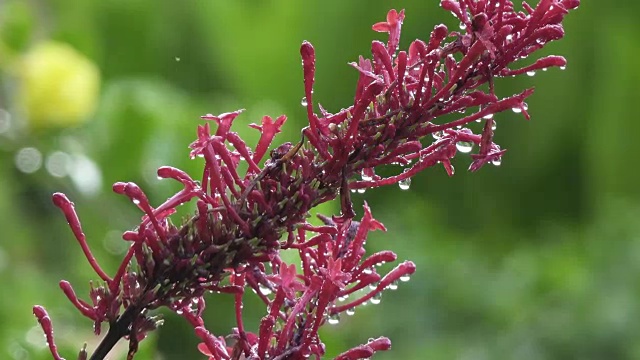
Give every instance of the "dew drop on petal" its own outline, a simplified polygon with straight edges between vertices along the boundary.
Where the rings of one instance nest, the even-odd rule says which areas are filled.
[[[403,275],[398,279],[401,280],[399,281],[406,282],[410,280],[410,275]]]
[[[494,116],[495,115],[491,113],[489,114],[488,114],[482,117],[485,119],[492,119]]]
[[[273,292],[269,288],[261,284],[259,284],[259,290],[261,294],[265,295],[269,295]]]
[[[304,107],[306,107],[308,105],[308,101],[306,97],[307,96],[303,97],[302,97],[301,101],[301,105]]]
[[[474,144],[472,142],[468,142],[460,141],[456,143],[456,147],[459,152],[464,153],[468,153],[472,151],[473,147]]]
[[[497,158],[491,161],[491,163],[495,166],[500,166],[501,164],[501,158]]]
[[[536,72],[534,71],[527,71],[526,74],[531,77],[534,76],[535,76]]]
[[[174,58],[176,62],[180,62],[181,60],[181,58],[176,56],[175,58]]]
[[[521,113],[522,111],[522,107],[520,106],[515,106],[517,107],[513,107],[512,110],[515,113]]]
[[[409,190],[411,183],[411,178],[405,178],[407,179],[400,180],[398,183],[400,189],[403,190]]]
[[[398,286],[398,285],[397,281],[395,281],[390,284],[389,284],[388,288],[391,290],[397,290]]]
[[[366,192],[366,188],[359,188],[358,190],[357,188],[357,193],[362,194],[364,194]]]
[[[350,308],[345,311],[347,315],[352,316],[355,314],[355,308]]]
[[[560,70],[565,70],[566,68],[566,66],[560,66],[560,68],[559,66]]]
[[[339,313],[335,313],[330,315],[327,320],[328,323],[334,325],[338,324],[340,320],[340,316]]]
[[[375,305],[380,303],[381,301],[382,294],[383,293],[379,292],[375,294],[374,295],[371,299],[370,298],[371,303]]]

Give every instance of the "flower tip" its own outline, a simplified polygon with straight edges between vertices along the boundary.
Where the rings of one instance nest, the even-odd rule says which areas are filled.
[[[415,273],[416,269],[416,264],[411,261],[406,261],[400,265],[405,271],[406,274],[411,274]]]
[[[580,4],[580,0],[564,0],[562,3],[565,8],[565,9],[569,10],[577,8]]]
[[[306,40],[305,39],[301,45],[300,52],[303,59],[307,59],[314,58],[315,56],[315,50],[312,44]]]
[[[366,344],[370,347],[375,351],[382,351],[387,350],[391,348],[391,342],[389,338],[385,337],[380,337]]]
[[[113,184],[112,189],[115,193],[120,194],[124,194],[127,186],[127,183],[123,182],[117,182]]]
[[[63,208],[73,203],[71,203],[71,202],[65,194],[57,192],[52,195],[52,198],[54,205],[60,208]]]
[[[39,305],[34,305],[32,310],[35,317],[39,320],[44,319],[42,318],[48,317],[48,314],[44,307]]]
[[[433,37],[440,39],[441,39],[445,38],[448,34],[448,30],[447,26],[443,24],[439,24],[434,27],[433,33]]]

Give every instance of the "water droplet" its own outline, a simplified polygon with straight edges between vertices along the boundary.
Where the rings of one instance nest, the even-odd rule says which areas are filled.
[[[495,166],[500,166],[501,164],[501,158],[497,158],[491,161],[491,163]]]
[[[406,274],[408,275],[403,275],[398,279],[401,280],[399,281],[406,282],[410,280],[410,275]]]
[[[383,293],[379,292],[375,294],[374,295],[371,299],[370,298],[371,303],[375,305],[380,303],[381,301],[382,294]]]
[[[327,320],[328,323],[334,325],[338,324],[340,320],[340,315],[339,313],[335,313],[330,315]]]
[[[528,104],[525,102],[523,102],[522,105],[522,109],[525,111],[529,110],[528,109]]]
[[[542,71],[546,71],[549,69],[547,68],[542,68]]]
[[[491,113],[489,114],[488,114],[484,116],[483,115],[483,119],[492,119],[494,116],[495,115]]]
[[[534,76],[535,76],[536,72],[534,71],[527,71],[526,74],[531,77]]]
[[[270,289],[262,284],[259,284],[259,289],[261,294],[266,295],[270,295],[272,293],[271,289]]]
[[[391,290],[395,290],[398,288],[398,284],[397,281],[395,281],[390,284],[389,284],[388,288]]]
[[[491,127],[491,130],[494,131],[497,129],[497,123],[495,122],[494,121]]]
[[[462,30],[466,30],[467,26],[466,28],[466,23],[465,25],[462,21],[459,25],[459,28]]]
[[[371,268],[367,268],[363,270],[363,273],[367,275],[369,275],[373,273],[372,269]]]
[[[351,194],[352,193],[356,193],[356,189],[350,189]]]
[[[369,181],[373,180],[373,177],[368,175],[363,171],[361,174],[361,177],[363,181]]]
[[[456,143],[456,149],[462,153],[468,153],[472,151],[473,147],[474,144],[472,142],[468,142],[460,141]]]
[[[506,41],[509,42],[511,42],[513,40],[513,36],[512,34],[508,34],[506,37]]]
[[[357,193],[362,194],[364,194],[366,192],[366,188],[359,188],[358,190],[357,188]]]
[[[437,132],[433,132],[432,135],[435,140],[439,140],[443,135],[443,132],[441,131],[435,131]]]
[[[521,113],[522,111],[522,107],[520,106],[515,106],[517,107],[513,107],[512,110],[515,113]]]
[[[566,68],[566,66],[560,66],[559,69],[561,70],[565,70]]]
[[[349,309],[348,309],[345,311],[347,315],[352,316],[355,314],[355,308],[351,308]]]
[[[26,147],[28,148],[23,148],[18,151],[15,157],[15,162],[16,166],[21,172],[28,173],[33,173],[41,167],[42,163],[42,155],[38,149],[31,147]]]
[[[371,290],[375,290],[376,289],[378,284],[377,282],[374,282],[370,284],[369,287]]]
[[[403,190],[409,190],[411,183],[411,178],[407,178],[403,180],[400,180],[398,183],[400,189]]]
[[[343,302],[348,299],[348,295],[346,295],[338,297],[338,300],[341,302]]]
[[[304,107],[308,106],[308,101],[306,97],[307,96],[303,97],[302,97],[301,101],[301,105]]]
[[[180,62],[181,60],[181,58],[180,57],[176,57],[174,58],[176,62]]]

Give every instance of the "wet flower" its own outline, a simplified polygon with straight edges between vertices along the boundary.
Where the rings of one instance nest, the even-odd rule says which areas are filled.
[[[113,191],[126,196],[145,214],[137,228],[122,235],[131,246],[113,278],[103,272],[90,252],[72,203],[62,194],[54,194],[54,203],[62,209],[88,260],[105,285],[91,289],[91,304],[78,299],[68,283],[60,283],[68,298],[86,316],[94,321],[97,333],[102,322],[109,322],[110,329],[91,359],[102,359],[120,338],[129,338],[129,358],[136,352],[138,341],[162,322],[148,312],[166,306],[189,322],[202,342],[197,348],[211,359],[301,359],[324,356],[325,347],[317,332],[322,325],[338,323],[341,314],[369,302],[377,304],[383,291],[394,288],[416,271],[413,262],[403,261],[386,274],[378,274],[377,265],[396,261],[396,254],[389,250],[367,255],[365,244],[369,231],[385,229],[365,204],[362,219],[356,222],[350,191],[398,183],[406,189],[412,176],[426,168],[441,164],[450,176],[455,172],[450,160],[459,152],[466,153],[478,148],[470,169],[475,171],[488,162],[498,163],[505,151],[493,142],[494,114],[515,108],[529,119],[524,100],[534,92],[530,89],[502,99],[495,94],[494,77],[509,76],[567,63],[560,57],[546,57],[517,70],[508,67],[563,34],[560,22],[569,9],[579,6],[576,0],[542,0],[535,9],[524,4],[525,12],[516,12],[508,0],[455,1],[443,0],[440,4],[459,18],[466,32],[449,32],[443,24],[435,27],[428,42],[415,40],[406,51],[397,51],[404,11],[390,10],[385,21],[374,25],[372,29],[390,34],[386,44],[375,40],[372,45],[373,60],[361,58],[351,65],[360,73],[353,104],[334,115],[318,104],[320,115],[314,111],[315,49],[306,41],[301,47],[308,126],[302,130],[300,142],[280,144],[267,155],[270,144],[287,119],[264,116],[261,125],[251,125],[262,134],[253,149],[231,128],[243,110],[201,117],[209,122],[198,127],[196,140],[191,144],[191,158],[205,161],[201,179],[197,181],[177,168],[161,167],[157,176],[180,182],[184,188],[155,208],[141,189],[134,183],[114,183]],[[237,326],[228,337],[215,337],[203,325],[206,292],[226,293],[233,297]],[[244,297],[255,293],[267,307],[256,334],[246,331],[243,321]],[[340,354],[337,359],[361,359],[390,348],[389,339],[380,337]],[[317,227],[307,222],[311,208],[335,198],[340,199],[340,215],[319,217],[325,224]],[[174,225],[170,218],[178,205],[194,200],[197,211],[180,225]],[[384,165],[402,165],[401,173],[384,178],[374,171]],[[297,250],[300,263],[288,264],[280,257],[280,250]],[[39,306],[36,315],[52,339],[52,330]],[[479,120],[485,122],[479,135],[467,126]],[[445,115],[466,113],[450,123],[440,120]]]

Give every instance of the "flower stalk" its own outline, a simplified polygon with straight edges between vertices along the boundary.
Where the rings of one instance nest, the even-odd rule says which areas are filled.
[[[169,308],[190,323],[201,342],[198,349],[210,359],[290,359],[321,358],[326,352],[317,330],[323,325],[337,323],[342,313],[350,314],[367,302],[378,303],[384,290],[392,290],[416,271],[413,262],[403,261],[385,274],[378,273],[378,265],[397,261],[396,254],[388,250],[368,255],[364,246],[370,231],[385,229],[365,203],[363,217],[357,221],[351,198],[351,191],[395,184],[408,189],[411,178],[428,167],[441,165],[451,177],[455,172],[450,159],[478,147],[469,170],[476,171],[489,162],[498,166],[505,151],[493,142],[495,114],[512,109],[530,119],[525,101],[533,92],[532,88],[502,99],[496,95],[493,79],[567,65],[563,57],[550,56],[512,70],[515,61],[529,56],[547,43],[563,37],[561,22],[568,11],[580,5],[578,0],[541,0],[535,8],[524,3],[524,11],[516,12],[509,0],[443,0],[440,5],[459,19],[464,32],[450,31],[443,25],[436,26],[427,42],[415,40],[406,51],[398,50],[404,11],[390,10],[385,21],[372,25],[375,31],[388,33],[387,43],[372,42],[372,57],[351,64],[359,73],[353,105],[334,114],[327,111],[312,97],[315,78],[315,48],[306,41],[301,45],[306,109],[309,125],[302,130],[299,143],[283,143],[267,153],[274,138],[286,121],[286,117],[263,117],[261,125],[251,124],[261,135],[253,149],[231,128],[243,110],[201,117],[208,122],[197,128],[197,138],[191,145],[190,157],[205,160],[200,182],[177,168],[165,167],[158,168],[158,176],[180,182],[184,188],[155,208],[135,183],[115,183],[112,190],[127,197],[145,214],[137,228],[122,235],[131,245],[113,278],[104,273],[91,253],[71,201],[64,194],[53,194],[54,203],[62,210],[87,259],[102,282],[90,290],[90,303],[78,298],[68,282],[59,283],[64,292],[80,312],[94,322],[94,332],[100,335],[102,323],[109,323],[107,335],[89,359],[103,359],[120,338],[129,340],[128,360],[134,357],[140,342],[163,321],[149,313],[161,307]],[[227,337],[217,337],[207,330],[202,317],[207,292],[227,293],[233,297],[237,325]],[[257,334],[247,331],[243,319],[243,300],[253,292],[263,301],[266,310]],[[341,353],[336,359],[365,359],[391,346],[388,338],[380,337]],[[324,225],[315,226],[308,223],[309,211],[319,204],[338,198],[340,202],[340,215],[320,217]],[[178,205],[195,200],[198,210],[182,224],[174,225],[170,218]],[[54,359],[61,359],[55,348],[50,320],[42,307],[35,306],[34,313],[44,328]],[[387,165],[401,165],[402,172],[383,178],[375,170]],[[300,262],[291,265],[282,259],[281,250],[297,250]],[[440,121],[447,114],[465,114],[450,122]],[[478,134],[471,129],[475,122],[485,122]],[[88,357],[84,349],[78,358]]]

